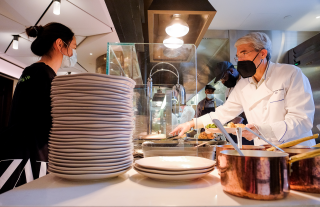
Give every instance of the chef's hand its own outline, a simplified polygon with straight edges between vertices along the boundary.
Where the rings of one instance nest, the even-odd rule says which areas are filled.
[[[249,141],[254,140],[252,139],[256,138],[256,135],[255,135],[250,132],[246,130],[243,130],[242,133],[242,137],[244,137]],[[251,129],[253,131],[258,134],[260,134],[256,128],[254,124],[247,124],[246,127]],[[236,136],[236,133],[232,133],[235,134]]]
[[[185,133],[191,129],[191,127],[194,127],[194,122],[193,120],[179,125],[171,132],[169,134],[173,136],[174,136],[179,133],[178,137],[180,137],[184,135]]]

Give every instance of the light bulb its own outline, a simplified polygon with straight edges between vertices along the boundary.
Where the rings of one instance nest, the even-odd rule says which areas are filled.
[[[18,40],[13,40],[13,49],[18,49]]]
[[[53,13],[56,15],[60,15],[60,4],[61,6],[60,0],[55,0],[53,3]]]
[[[164,39],[163,43],[166,47],[174,49],[181,47],[184,43],[185,42],[181,39],[174,37],[171,37]]]
[[[181,19],[179,14],[174,14],[172,18],[172,20],[168,26],[167,26],[165,30],[168,35],[172,37],[181,37],[186,35],[189,31],[189,27],[187,23],[182,20]]]

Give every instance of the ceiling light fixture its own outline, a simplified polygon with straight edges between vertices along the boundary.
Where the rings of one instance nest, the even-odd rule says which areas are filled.
[[[56,15],[60,15],[60,12],[61,0],[53,0],[53,13]]]
[[[182,39],[174,37],[169,37],[165,39],[164,38],[163,43],[164,45],[169,48],[174,49],[181,47],[184,43],[184,41]]]
[[[18,35],[13,35],[14,39],[13,37],[13,49],[18,49],[18,41],[20,36]]]
[[[92,55],[92,53],[89,54]]]
[[[172,20],[168,26],[167,26],[165,30],[168,35],[172,37],[181,37],[186,35],[189,31],[189,27],[187,23],[181,19],[181,15],[179,14],[174,14],[172,18]]]
[[[315,17],[318,19],[320,19],[320,16]]]

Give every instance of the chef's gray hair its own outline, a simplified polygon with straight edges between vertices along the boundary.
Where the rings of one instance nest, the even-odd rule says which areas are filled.
[[[270,38],[264,33],[260,32],[252,32],[242,37],[237,40],[234,46],[236,47],[239,45],[243,44],[247,44],[251,43],[257,52],[263,49],[266,49],[268,53],[266,57],[268,62],[271,59],[272,45]]]

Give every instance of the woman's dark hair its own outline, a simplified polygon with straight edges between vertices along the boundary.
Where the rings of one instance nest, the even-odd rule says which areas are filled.
[[[38,56],[48,55],[52,47],[54,42],[59,38],[63,40],[66,44],[70,44],[73,38],[74,34],[71,29],[64,25],[60,23],[52,22],[53,23],[49,23],[44,26],[32,26],[26,29],[26,32],[29,37],[36,37],[31,46],[31,49],[34,54]]]

